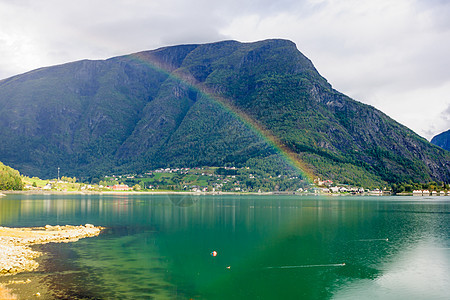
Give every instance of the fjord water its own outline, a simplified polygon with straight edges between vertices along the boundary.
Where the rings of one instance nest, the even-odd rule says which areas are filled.
[[[0,198],[0,226],[16,227],[71,224],[76,225],[89,223],[108,227],[99,237],[84,239],[74,243],[45,245],[40,248],[48,253],[41,261],[41,267],[32,274],[15,275],[19,278],[32,278],[37,287],[47,287],[47,299],[446,299],[450,293],[450,197],[327,197],[287,195],[217,195],[213,196],[173,195],[33,195],[15,194]],[[26,293],[24,287],[16,291]]]

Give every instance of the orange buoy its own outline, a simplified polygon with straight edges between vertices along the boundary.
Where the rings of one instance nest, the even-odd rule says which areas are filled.
[[[212,251],[211,254],[211,256],[216,257],[217,256],[217,252],[216,251]]]

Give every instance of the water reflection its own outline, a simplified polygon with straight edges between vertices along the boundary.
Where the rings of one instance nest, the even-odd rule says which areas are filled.
[[[174,205],[180,207],[188,207],[193,205],[197,203],[200,199],[200,195],[196,195],[188,194],[184,195],[174,194],[168,194],[167,197],[173,204]]]
[[[338,289],[333,298],[338,299],[349,299],[357,295],[359,299],[445,299],[449,296],[450,289],[448,285],[450,281],[449,275],[450,265],[448,261],[449,257],[449,248],[436,248],[434,242],[423,241],[410,248],[404,248],[393,256],[388,258],[386,262],[381,264],[379,275],[374,278],[367,278],[372,280],[358,280],[351,283]]]
[[[423,201],[417,198],[356,197],[235,196],[176,195],[79,195],[55,196],[9,195],[0,199],[0,221],[2,226],[32,226],[92,223],[109,227],[101,237],[57,247],[58,254],[51,258],[57,266],[82,273],[69,280],[72,287],[89,286],[83,291],[95,298],[117,298],[128,299],[150,297],[213,299],[268,299],[391,298],[438,298],[449,294],[449,197]],[[47,269],[44,273],[58,290],[69,289],[59,281],[63,276],[54,269]],[[210,255],[213,250],[218,252],[217,258]],[[64,253],[65,261],[57,260]]]

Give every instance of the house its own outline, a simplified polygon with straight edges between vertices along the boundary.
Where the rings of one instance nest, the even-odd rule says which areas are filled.
[[[340,187],[342,188],[339,188],[339,192],[343,193],[348,192],[348,189],[344,187]]]
[[[118,185],[114,185],[112,188],[113,190],[118,191],[124,191],[131,190],[131,189],[128,185],[124,184],[120,184]]]
[[[326,186],[331,186],[333,183],[333,181],[331,180],[326,180],[322,183]]]
[[[338,193],[339,191],[339,187],[335,186],[333,187],[330,188],[330,189],[332,193]]]
[[[314,183],[319,186],[326,186],[330,187],[333,183],[334,182],[330,180],[326,180],[322,181],[320,178],[316,178],[315,180],[314,178]]]
[[[371,191],[370,192],[371,195],[382,195],[382,191],[377,188]]]

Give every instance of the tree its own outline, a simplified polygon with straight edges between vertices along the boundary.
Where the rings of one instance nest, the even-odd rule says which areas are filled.
[[[0,190],[22,190],[23,188],[23,183],[19,172],[11,167],[7,166],[0,162]]]

